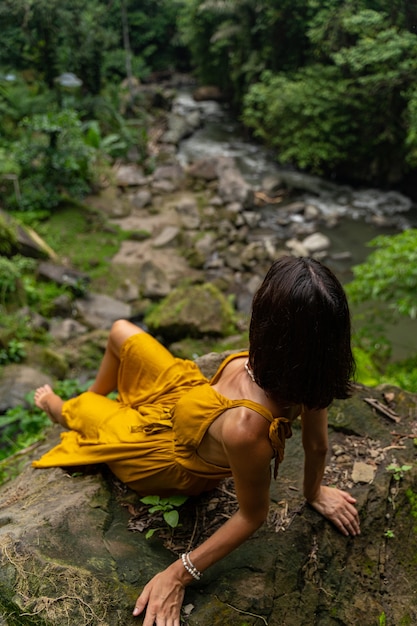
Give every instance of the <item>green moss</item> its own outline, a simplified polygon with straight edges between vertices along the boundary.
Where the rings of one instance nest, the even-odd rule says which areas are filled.
[[[81,204],[66,204],[54,212],[47,221],[37,227],[39,233],[53,250],[58,254],[59,258],[70,258],[74,268],[80,271],[88,273],[92,280],[98,280],[103,277],[109,278],[108,265],[110,260],[119,250],[121,242],[133,234],[112,226],[109,226],[100,214]]]
[[[211,352],[221,353],[231,350],[243,350],[247,349],[248,343],[248,332],[223,339],[206,337],[201,339],[188,337],[170,344],[169,349],[174,355],[180,358],[193,359]]]
[[[377,564],[373,561],[366,561],[363,566],[363,574],[367,577],[372,577],[374,576],[377,569]]]
[[[51,374],[54,378],[61,379],[65,378],[67,376],[69,368],[68,364],[65,358],[60,354],[49,348],[44,348],[42,355],[42,364],[43,368]]]
[[[0,612],[1,616],[8,620],[4,623],[8,626],[48,626],[46,622],[42,619],[37,616],[33,617],[28,615],[22,616],[22,610],[14,605],[13,603],[8,603],[3,598],[0,604]]]
[[[189,337],[200,338],[206,336],[228,337],[236,332],[237,317],[231,302],[213,284],[208,283],[201,285],[181,286],[174,290],[160,303],[146,314],[145,322],[152,332],[163,334],[169,342]]]
[[[129,230],[131,231],[126,231],[126,239],[128,239],[134,241],[143,241],[150,238],[152,234],[148,231],[144,230]]]
[[[17,240],[16,227],[9,222],[4,216],[0,214],[0,254],[5,255],[10,255],[17,244]]]

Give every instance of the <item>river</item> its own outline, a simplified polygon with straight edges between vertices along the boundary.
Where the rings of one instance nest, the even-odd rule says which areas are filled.
[[[373,188],[354,188],[334,183],[281,167],[274,160],[270,152],[261,145],[245,138],[244,128],[218,103],[213,101],[195,102],[190,92],[184,91],[178,93],[173,109],[183,116],[199,110],[203,124],[191,135],[180,143],[178,156],[183,165],[208,156],[226,156],[233,157],[244,178],[256,189],[261,188],[262,182],[267,176],[295,176],[303,178],[306,189],[300,193],[300,198],[316,206],[323,216],[337,215],[335,227],[320,226],[320,232],[328,236],[331,242],[330,255],[326,262],[345,284],[353,277],[351,268],[363,262],[372,250],[368,245],[370,241],[380,234],[392,235],[408,228],[417,227],[417,206],[407,197],[395,191],[385,191]],[[388,331],[393,347],[393,358],[405,358],[417,345],[417,322],[405,319]],[[261,209],[266,224],[273,229],[275,220],[268,221],[268,212],[271,208]],[[313,182],[314,193],[308,190]]]

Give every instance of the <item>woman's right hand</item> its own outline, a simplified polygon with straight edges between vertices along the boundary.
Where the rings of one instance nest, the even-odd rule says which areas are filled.
[[[184,570],[181,561],[176,561],[165,570],[155,575],[147,584],[137,599],[133,613],[134,616],[138,616],[146,609],[143,626],[152,626],[156,623],[159,626],[180,626],[180,613],[185,591],[186,579],[188,575]]]

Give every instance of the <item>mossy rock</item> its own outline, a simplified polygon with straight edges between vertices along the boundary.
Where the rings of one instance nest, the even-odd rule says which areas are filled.
[[[68,374],[69,369],[69,365],[67,361],[63,355],[49,348],[45,348],[43,351],[41,356],[42,360],[42,365],[45,371],[46,371],[54,377],[60,380],[64,379]]]
[[[11,255],[13,251],[17,248],[18,239],[17,238],[17,228],[16,224],[11,223],[10,218],[5,215],[1,210],[0,212],[0,254],[7,256]]]
[[[236,333],[236,314],[230,302],[214,285],[208,283],[200,285],[182,286],[175,289],[150,312],[145,316],[145,323],[153,334],[161,335],[168,341],[175,341],[185,337],[191,337],[196,338],[208,336],[217,337],[225,337]]]

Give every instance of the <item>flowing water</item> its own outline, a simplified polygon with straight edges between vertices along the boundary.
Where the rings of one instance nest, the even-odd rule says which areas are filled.
[[[191,136],[181,142],[178,157],[184,165],[203,158],[218,156],[233,157],[243,177],[256,189],[261,189],[263,179],[272,176],[296,177],[301,180],[299,198],[315,206],[323,217],[336,216],[336,225],[331,227],[320,224],[319,230],[330,238],[331,244],[331,259],[327,262],[345,284],[352,279],[351,267],[363,262],[372,250],[367,244],[379,234],[391,235],[411,227],[417,227],[417,208],[410,199],[397,192],[374,189],[356,189],[288,170],[279,166],[268,150],[245,137],[244,130],[221,105],[212,101],[196,103],[189,92],[178,93],[173,110],[183,116],[199,110],[203,124]],[[394,358],[403,358],[417,348],[417,322],[405,319],[389,331]],[[265,208],[263,217],[269,228],[274,229],[274,219],[268,220],[268,213],[277,209]]]

